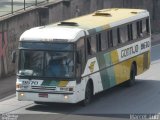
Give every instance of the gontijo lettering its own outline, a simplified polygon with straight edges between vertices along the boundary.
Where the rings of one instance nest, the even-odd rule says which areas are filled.
[[[138,45],[134,45],[136,46],[132,46],[128,48],[122,50],[121,53],[121,58],[129,56],[133,54],[139,53],[138,52]]]
[[[150,47],[150,41],[146,41],[142,43],[141,44],[141,50],[145,49]]]
[[[121,59],[124,58],[125,58],[137,55],[139,53],[143,52],[149,48],[150,46],[150,41],[145,41],[141,43],[139,41],[138,43],[131,45],[133,46],[127,46],[129,47],[122,48],[121,53]]]

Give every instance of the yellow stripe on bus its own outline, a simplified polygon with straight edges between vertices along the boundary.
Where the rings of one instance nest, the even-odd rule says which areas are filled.
[[[63,80],[64,81],[60,81],[58,85],[60,87],[66,87],[69,81]]]

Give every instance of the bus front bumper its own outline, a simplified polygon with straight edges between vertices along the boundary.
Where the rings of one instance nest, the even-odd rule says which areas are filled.
[[[44,102],[48,102],[63,103],[76,103],[80,101],[77,101],[77,98],[75,94],[76,93],[46,93],[30,92],[20,91],[16,91],[16,95],[18,100],[21,101],[33,101]]]

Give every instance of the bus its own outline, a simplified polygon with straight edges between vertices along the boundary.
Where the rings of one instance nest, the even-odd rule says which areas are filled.
[[[93,96],[98,93],[125,82],[129,86],[134,85],[136,76],[144,72],[149,69],[150,63],[151,35],[149,11],[141,9],[111,8],[107,9],[98,10],[93,13],[48,25],[32,28],[24,32],[21,36],[19,41],[18,56],[18,68],[16,86],[16,95],[19,101],[33,101],[36,103],[50,102],[61,103],[76,103],[80,102],[84,105],[89,104],[92,100]]]

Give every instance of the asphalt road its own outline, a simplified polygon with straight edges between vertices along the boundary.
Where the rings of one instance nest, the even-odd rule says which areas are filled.
[[[0,101],[4,98],[8,96],[13,95],[16,91],[16,76],[13,76],[0,80]]]
[[[25,101],[17,101],[16,97],[12,97],[6,100],[0,102],[0,114],[3,114],[3,118],[4,117],[6,113],[10,115],[11,114],[16,116],[17,114],[18,120],[45,120],[43,119],[52,120],[107,120],[116,120],[135,119],[137,116],[139,120],[142,118],[146,118],[151,119],[152,118],[160,119],[160,115],[158,115],[160,112],[160,73],[159,75],[160,67],[160,45],[157,45],[152,47],[152,54],[151,59],[152,61],[150,69],[143,74],[137,77],[137,79],[136,84],[132,87],[118,86],[106,91],[99,94],[95,96],[93,102],[89,105],[85,107],[83,107],[78,104],[57,104],[41,105],[37,105],[32,102],[28,101],[24,102]],[[2,118],[1,116],[0,119]]]

